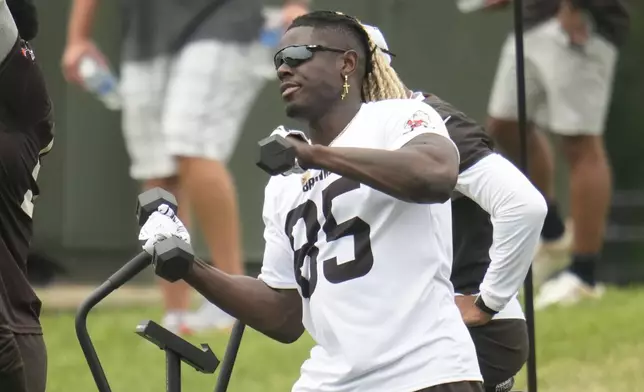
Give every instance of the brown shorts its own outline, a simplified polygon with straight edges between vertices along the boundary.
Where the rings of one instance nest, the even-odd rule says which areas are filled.
[[[26,379],[26,392],[45,392],[47,376],[47,357],[46,346],[42,335],[32,334],[25,334],[23,335],[15,335],[20,351],[24,365],[24,371]]]
[[[529,349],[526,321],[518,319],[493,320],[484,326],[468,328],[476,348],[480,368],[486,390],[494,391],[497,385],[503,384],[512,379],[521,369],[527,360]]]
[[[419,392],[484,392],[483,386],[480,382],[468,381],[464,381],[462,382],[458,382],[438,385],[420,390]]]
[[[2,392],[44,392],[46,385],[47,363],[47,357],[45,345],[42,335],[31,334],[19,335],[8,333],[2,333],[0,336],[0,384]]]

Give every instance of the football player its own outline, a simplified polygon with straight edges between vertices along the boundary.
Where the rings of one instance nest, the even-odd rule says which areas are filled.
[[[435,95],[407,90],[409,98],[423,101],[434,108],[442,117],[451,138],[458,148],[460,155],[459,174],[452,202],[454,260],[451,277],[457,295],[456,300],[475,344],[486,391],[493,392],[510,391],[514,383],[514,377],[527,360],[528,348],[527,326],[517,294],[525,278],[536,251],[547,210],[545,200],[540,193],[513,164],[494,151],[492,140],[480,125],[450,104]],[[380,54],[388,64],[392,58],[385,37],[377,27],[365,25]]]
[[[0,389],[4,392],[44,392],[46,384],[47,356],[39,318],[42,305],[27,279],[27,261],[32,235],[32,219],[35,199],[39,193],[37,182],[41,157],[52,149],[53,136],[52,105],[45,87],[44,79],[35,61],[34,54],[26,40],[33,39],[37,32],[36,12],[29,0],[0,0],[0,122]]]
[[[292,391],[339,392],[470,392],[483,390],[475,349],[455,302],[450,276],[452,257],[450,196],[457,179],[459,156],[438,113],[422,101],[407,99],[406,90],[391,67],[376,52],[367,32],[356,19],[339,13],[319,11],[297,18],[286,31],[274,58],[287,115],[308,125],[311,143],[280,128],[275,133],[284,135],[295,148],[298,163],[288,175],[272,177],[266,188],[263,214],[266,245],[260,278],[228,275],[202,262],[196,261],[184,280],[217,305],[242,322],[281,342],[295,342],[306,329],[316,342]],[[156,211],[142,228],[149,245],[178,231],[181,222]]]

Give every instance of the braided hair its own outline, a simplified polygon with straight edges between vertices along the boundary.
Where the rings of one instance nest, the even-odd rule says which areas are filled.
[[[338,12],[326,11],[315,11],[296,18],[287,30],[302,26],[325,29],[334,29],[352,35],[360,44],[365,55],[365,72],[362,83],[362,100],[365,102],[378,101],[390,99],[402,99],[407,98],[407,91],[396,72],[389,64],[373,42],[361,23],[355,18]]]

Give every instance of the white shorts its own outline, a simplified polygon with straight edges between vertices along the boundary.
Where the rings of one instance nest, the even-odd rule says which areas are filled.
[[[589,40],[583,48],[574,48],[570,46],[568,36],[562,29],[557,19],[552,19],[524,33],[525,70],[527,114],[528,120],[542,128],[561,135],[602,135],[611,99],[613,80],[618,54],[617,48],[604,38],[597,34],[592,34]],[[488,108],[488,114],[495,119],[517,120],[516,64],[514,35],[510,35],[504,44]]]
[[[257,62],[263,60],[261,49],[257,43],[246,45],[208,40],[190,43],[179,53],[172,58],[162,57],[143,62],[124,62],[121,74],[121,90],[123,97],[123,127],[126,145],[131,161],[130,175],[135,179],[141,180],[170,177],[177,173],[176,157],[195,157],[227,162],[234,151],[246,118],[264,84],[265,78],[255,71]]]

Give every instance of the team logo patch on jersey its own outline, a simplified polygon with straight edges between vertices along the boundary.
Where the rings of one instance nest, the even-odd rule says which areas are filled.
[[[302,190],[304,193],[310,191],[315,184],[319,181],[323,180],[331,174],[328,170],[322,170],[319,174],[313,176],[307,172],[301,177],[302,183]]]
[[[35,61],[35,56],[34,52],[28,43],[23,41],[22,43],[20,53],[21,51],[22,56],[32,61],[32,62]]]
[[[423,111],[418,110],[414,113],[410,119],[408,119],[405,125],[405,134],[411,132],[420,127],[428,128],[430,121],[429,114]]]

